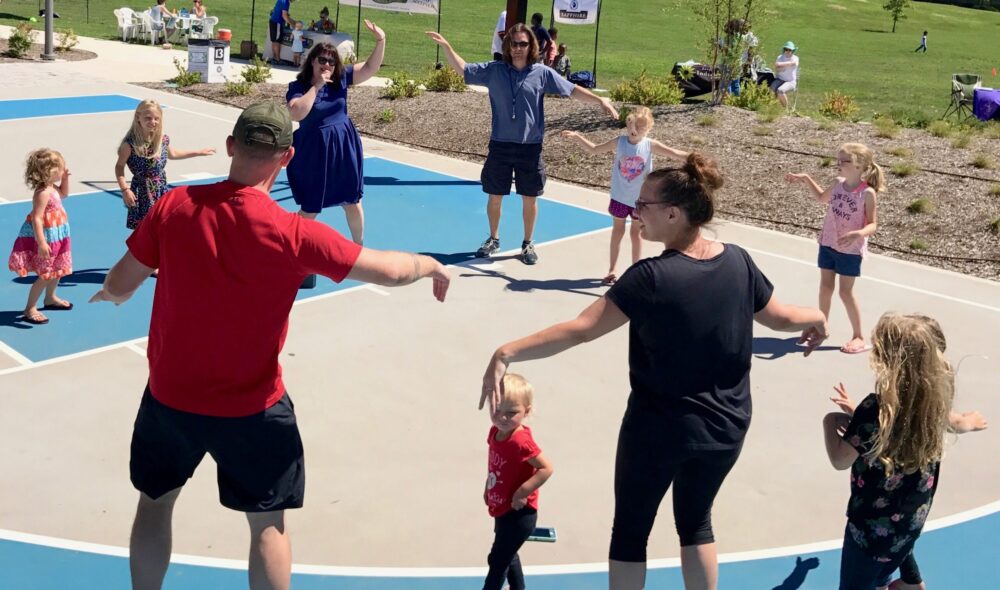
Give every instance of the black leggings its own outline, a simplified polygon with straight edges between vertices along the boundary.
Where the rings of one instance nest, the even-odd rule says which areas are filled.
[[[912,548],[910,553],[905,557],[899,567],[900,578],[904,583],[912,585],[919,585],[923,580],[913,553]]]
[[[495,519],[495,539],[488,557],[489,570],[483,586],[483,590],[501,590],[506,578],[511,590],[524,590],[525,584],[522,568],[517,552],[534,530],[537,519],[537,511],[529,506],[518,510],[512,510]]]
[[[714,539],[711,522],[711,508],[722,483],[738,459],[741,447],[728,450],[684,450],[662,440],[665,434],[669,436],[670,427],[655,420],[625,417],[619,437],[614,486],[616,504],[609,556],[612,560],[628,562],[645,562],[647,541],[660,503],[668,488],[673,484],[673,508],[676,527],[682,547],[712,543]]]

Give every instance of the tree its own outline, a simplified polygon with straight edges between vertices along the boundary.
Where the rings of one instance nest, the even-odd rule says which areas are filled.
[[[906,19],[904,11],[910,5],[910,0],[886,0],[883,8],[891,14],[893,21],[893,25],[892,32],[895,33],[897,21]]]
[[[714,74],[711,104],[716,105],[721,104],[727,93],[731,82],[741,77],[744,64],[744,57],[750,58],[756,49],[750,45],[752,38],[755,42],[757,37],[747,36],[752,22],[759,25],[766,12],[767,0],[688,0],[684,4],[694,11],[705,27],[707,50],[707,65],[711,66]]]

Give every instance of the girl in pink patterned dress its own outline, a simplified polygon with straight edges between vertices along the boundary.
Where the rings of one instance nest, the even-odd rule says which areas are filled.
[[[860,308],[853,292],[855,281],[860,276],[861,262],[867,250],[867,240],[877,229],[876,194],[885,190],[886,182],[882,170],[874,161],[874,153],[867,147],[856,142],[842,145],[838,153],[839,176],[835,185],[824,191],[808,174],[788,174],[785,179],[790,183],[800,182],[807,184],[818,202],[829,204],[819,240],[820,248],[818,259],[821,276],[819,306],[828,319],[837,275],[840,282],[839,295],[844,304],[853,331],[852,338],[840,348],[843,353],[853,354],[865,352],[871,348],[866,344],[862,330]]]
[[[49,319],[37,309],[38,299],[45,290],[43,310],[68,310],[73,308],[71,303],[57,297],[55,292],[61,277],[72,273],[70,229],[67,216],[61,201],[68,195],[70,173],[61,154],[52,149],[40,149],[29,154],[26,165],[25,182],[34,190],[32,210],[25,220],[15,241],[9,260],[9,269],[23,277],[33,271],[39,278],[32,284],[22,320],[32,324],[45,324]]]

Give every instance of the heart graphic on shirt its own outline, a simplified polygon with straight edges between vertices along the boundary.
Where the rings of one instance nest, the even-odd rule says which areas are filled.
[[[625,179],[631,182],[641,175],[645,167],[645,159],[640,156],[630,156],[619,159],[619,172]]]

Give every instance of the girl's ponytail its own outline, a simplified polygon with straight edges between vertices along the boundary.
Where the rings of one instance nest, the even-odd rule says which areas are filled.
[[[878,193],[880,193],[884,191],[887,185],[884,173],[881,167],[872,160],[862,176],[865,182]]]

